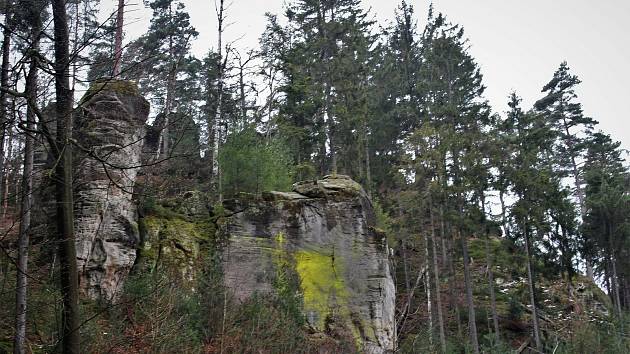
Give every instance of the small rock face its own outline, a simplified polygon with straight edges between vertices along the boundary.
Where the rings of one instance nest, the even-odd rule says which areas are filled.
[[[136,205],[131,200],[137,173],[141,164],[140,158],[144,135],[144,126],[149,114],[149,103],[137,93],[137,88],[134,83],[116,80],[109,80],[94,83],[84,98],[78,115],[75,119],[75,137],[82,146],[91,150],[92,154],[76,151],[75,194],[75,232],[77,252],[77,260],[82,291],[90,297],[111,300],[119,291],[136,258],[136,251],[139,240]]]
[[[361,186],[347,176],[328,176],[321,180],[296,184],[290,193],[272,192],[263,194],[262,198],[254,198],[226,201],[224,205],[230,215],[223,230],[229,237],[224,253],[224,275],[225,283],[237,300],[245,300],[255,292],[262,293],[274,291],[275,279],[289,268],[298,274],[306,318],[310,326],[322,333],[332,328],[344,327],[350,331],[363,353],[382,353],[394,350],[395,329],[394,312],[394,285],[390,272],[386,239],[374,227],[374,216],[371,204]]]

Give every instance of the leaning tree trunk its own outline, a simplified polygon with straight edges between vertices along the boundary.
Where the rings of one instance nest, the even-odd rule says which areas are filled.
[[[32,181],[34,146],[34,142],[30,132],[36,129],[34,108],[32,105],[36,104],[37,98],[37,74],[38,64],[34,54],[31,58],[29,72],[26,79],[25,88],[27,100],[26,128],[22,182],[22,190],[18,250],[18,266],[16,284],[16,331],[14,339],[14,354],[22,354],[27,352],[25,347],[26,327],[28,258],[32,200]],[[31,19],[32,48],[35,53],[39,50],[39,34],[41,26],[40,15],[36,8]]]
[[[59,249],[61,292],[63,300],[62,321],[62,352],[70,354],[80,353],[80,338],[79,334],[80,318],[78,303],[78,278],[74,228],[72,177],[72,153],[73,147],[70,141],[72,134],[72,117],[73,93],[70,88],[69,75],[69,34],[65,0],[52,0],[54,31],[55,73],[56,119],[57,126],[56,139],[56,165],[54,176],[57,204],[57,228]]]

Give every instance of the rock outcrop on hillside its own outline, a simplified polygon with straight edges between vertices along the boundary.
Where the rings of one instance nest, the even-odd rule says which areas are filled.
[[[80,287],[89,297],[110,300],[116,296],[135,261],[139,238],[137,222],[137,211],[132,195],[138,171],[141,164],[140,158],[144,135],[144,128],[149,112],[149,103],[138,94],[136,84],[124,81],[110,80],[94,83],[83,99],[81,107],[75,119],[75,138],[81,146],[92,152],[76,151],[75,192],[75,230],[78,268],[80,275]]]
[[[139,240],[137,207],[132,197],[137,175],[141,165],[141,153],[145,132],[145,125],[149,112],[149,103],[139,94],[136,83],[121,80],[103,79],[93,83],[82,99],[79,107],[73,112],[74,166],[73,180],[74,196],[75,230],[77,261],[81,291],[90,298],[102,300],[112,300],[120,291],[124,281],[135,261]],[[54,259],[56,230],[56,213],[54,185],[51,172],[56,162],[46,139],[41,136],[35,148],[34,165],[34,181],[33,236],[36,244],[41,244],[44,249],[42,254]],[[56,133],[53,103],[44,110],[44,115],[52,118],[43,123],[53,139]]]
[[[272,192],[264,193],[262,198],[242,198],[224,202],[228,216],[223,232],[228,236],[223,265],[225,283],[237,300],[243,301],[256,292],[263,293],[274,292],[279,274],[293,270],[299,279],[305,314],[311,327],[320,332],[330,331],[331,327],[345,328],[351,332],[364,353],[383,353],[394,349],[395,330],[394,311],[394,285],[390,272],[386,238],[374,228],[375,219],[371,203],[359,184],[344,176],[328,176],[322,180],[298,183],[290,193]]]

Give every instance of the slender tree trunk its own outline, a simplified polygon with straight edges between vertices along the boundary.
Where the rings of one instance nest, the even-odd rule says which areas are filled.
[[[490,235],[487,229],[485,221],[485,217],[486,213],[485,208],[485,195],[481,200],[481,206],[484,216],[483,226],[484,230],[485,237],[486,259],[487,266],[488,270],[488,276],[489,290],[491,299],[491,303],[492,319],[496,338],[499,339],[500,337],[496,304],[496,300],[495,291],[493,269],[492,254],[490,246]],[[483,191],[482,194],[483,197]]]
[[[440,227],[440,237],[442,245],[442,262],[443,266],[447,265],[448,263],[448,251],[446,237],[445,226],[444,217],[443,206],[441,202],[440,203],[439,209]]]
[[[440,277],[437,251],[435,233],[435,226],[432,205],[431,206],[430,214],[431,226],[431,235],[432,253],[433,259],[434,277],[436,292],[436,302],[439,328],[440,342],[442,353],[446,353],[446,341],[442,308],[440,285]]]
[[[174,61],[173,62],[167,76],[166,89],[166,97],[163,112],[163,121],[160,128],[156,156],[156,160],[158,160],[162,157],[166,158],[169,154],[170,136],[169,130],[170,122],[170,116],[172,109],[174,92],[174,87],[177,71],[177,63],[175,56],[173,45],[173,35],[169,35],[168,40],[168,47],[169,59]],[[172,13],[172,6],[169,4],[169,21],[172,21],[173,16]]]
[[[5,3],[5,22],[3,32],[2,55],[2,62],[0,70],[0,86],[5,89],[8,89],[10,72],[10,56],[11,34],[12,2],[11,0],[7,0]],[[2,181],[4,180],[6,160],[5,159],[5,137],[7,126],[7,95],[5,91],[0,91],[0,173],[0,186]],[[4,200],[5,196],[1,187],[0,188],[0,200]]]
[[[622,313],[621,310],[621,306],[619,286],[619,276],[618,276],[616,263],[617,263],[615,248],[612,236],[612,226],[610,223],[606,223],[606,229],[608,236],[608,240],[610,251],[610,259],[612,274],[612,279],[611,283],[613,292],[615,309],[618,318],[621,318]]]
[[[406,248],[406,244],[404,238],[401,242],[401,246],[403,259],[403,268],[405,285],[405,289],[407,294],[409,293],[410,289],[410,285],[408,273],[408,266]]]
[[[431,275],[430,263],[429,244],[428,236],[425,236],[425,252],[426,266],[425,281],[424,281],[426,289],[427,301],[428,327],[429,342],[433,346],[433,338],[434,330],[433,317],[432,298]]]
[[[217,103],[215,115],[211,129],[212,139],[212,159],[211,163],[212,169],[211,188],[219,197],[221,199],[220,177],[219,154],[219,144],[222,114],[223,88],[223,76],[224,72],[222,40],[224,15],[224,0],[219,0],[219,4],[217,8],[218,32],[218,58],[217,83],[216,85],[218,93]]]
[[[243,126],[244,127],[247,121],[247,114],[246,101],[245,92],[244,73],[244,69],[243,65],[240,65],[239,70],[239,84],[240,98],[239,96],[241,115],[241,122]]]
[[[573,144],[568,138],[565,142],[570,152],[571,165],[576,191],[576,195],[579,203],[581,220],[584,220],[586,213],[586,208],[584,200],[584,192],[581,185],[580,180],[578,165],[577,165],[575,152],[573,152]],[[591,281],[594,281],[594,273],[592,264],[592,260],[586,256],[585,261],[587,276]],[[566,136],[569,137],[571,136],[568,123],[565,117],[563,117],[563,124]]]
[[[72,63],[72,77],[71,88],[74,92],[77,78],[78,66],[77,60],[78,56],[77,55],[77,51],[79,46],[78,41],[79,43],[79,27],[80,11],[79,9],[80,1],[76,1],[74,5],[75,7],[75,16],[73,30],[74,33],[72,47],[72,54],[75,58]]]
[[[463,334],[459,304],[459,302],[455,294],[455,286],[457,285],[456,278],[453,261],[453,257],[455,256],[455,247],[453,237],[451,233],[451,236],[447,239],[448,255],[447,263],[448,267],[448,278],[450,281],[449,290],[449,294],[450,302],[454,305],[455,313],[455,317],[457,325],[457,332],[459,338],[463,338]],[[452,231],[450,225],[449,227],[449,233],[453,232]]]
[[[272,117],[273,103],[275,94],[274,89],[274,69],[273,64],[270,64],[269,73],[269,86],[270,94],[268,100],[269,100],[268,105],[268,112],[267,129],[266,134],[267,142],[269,142],[271,137]]]
[[[535,298],[535,289],[533,276],[531,262],[530,240],[529,233],[527,223],[525,223],[524,226],[525,242],[525,246],[527,262],[528,284],[530,296],[530,301],[532,308],[532,321],[534,329],[534,337],[537,350],[542,351],[542,346],[540,336],[540,332],[538,314]]]
[[[124,21],[124,9],[125,5],[124,0],[118,0],[117,14],[116,21],[116,28],[114,42],[114,64],[112,76],[115,77],[119,76],[121,71],[122,44],[123,31]]]
[[[9,168],[13,169],[10,164],[14,154],[13,148],[14,140],[14,134],[13,127],[14,126],[10,125],[6,128],[9,130],[9,134],[7,142],[7,152],[5,168],[4,181],[4,198],[2,201],[2,219],[5,219],[8,211],[8,206],[10,197],[10,177],[12,172]]]
[[[364,147],[365,163],[366,183],[365,188],[366,186],[368,196],[372,199],[372,184],[371,167],[370,160],[369,141],[369,137],[367,123],[364,122]]]
[[[18,267],[16,283],[16,332],[14,340],[14,354],[23,354],[27,352],[25,347],[26,331],[27,286],[29,238],[31,219],[32,195],[33,149],[34,142],[30,133],[26,133],[25,138],[24,159],[22,181],[22,191],[18,248]],[[31,104],[35,104],[37,97],[37,70],[38,66],[34,55],[31,59],[29,72],[26,80],[25,87],[27,99]],[[37,52],[39,48],[39,33],[41,26],[40,24],[39,13],[35,12],[35,17],[32,21],[32,37],[33,41],[32,46],[34,51]],[[32,131],[36,128],[34,111],[30,105],[27,108],[26,123],[27,129]]]
[[[78,303],[79,296],[78,289],[78,278],[74,228],[72,177],[72,145],[70,141],[72,134],[72,117],[73,95],[69,81],[69,35],[65,0],[52,0],[54,31],[55,70],[56,112],[57,127],[56,138],[58,153],[54,177],[56,189],[57,205],[57,229],[59,242],[61,292],[63,299],[62,322],[62,352],[69,354],[80,353],[80,338],[79,333],[80,317]]]
[[[467,238],[459,231],[457,232],[460,233],[460,238],[462,247],[464,270],[465,283],[466,293],[466,297],[468,309],[469,325],[469,330],[470,340],[473,347],[473,351],[475,354],[479,354],[479,347],[477,331],[476,324],[476,319],[473,296],[472,289],[472,280],[470,274],[468,247],[467,242]]]
[[[496,338],[500,338],[500,334],[498,320],[495,291],[493,270],[492,253],[490,247],[489,236],[487,233],[485,242],[486,244],[486,252],[488,272],[489,291],[490,291],[491,302],[492,320]]]
[[[331,173],[333,176],[337,174],[338,170],[337,161],[336,145],[335,144],[336,142],[334,134],[335,125],[332,113],[331,92],[331,88],[329,83],[326,83],[325,94],[325,112],[327,123],[327,135],[328,141],[331,157]]]
[[[506,205],[504,199],[504,191],[500,189],[499,193],[499,197],[501,208],[501,213],[502,223],[503,229],[507,238],[510,238],[510,230],[507,222],[506,211]]]

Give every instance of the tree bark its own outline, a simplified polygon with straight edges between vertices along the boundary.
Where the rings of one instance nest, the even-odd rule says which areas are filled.
[[[212,149],[211,160],[212,173],[210,181],[212,192],[218,195],[220,200],[222,194],[220,184],[219,148],[220,128],[222,117],[223,85],[224,64],[223,63],[223,44],[222,40],[224,15],[224,0],[219,0],[219,5],[217,9],[218,33],[218,66],[216,83],[217,91],[217,103],[215,115],[209,130],[211,137],[211,144],[210,148]]]
[[[531,261],[530,241],[529,232],[527,228],[528,227],[527,223],[524,223],[525,245],[526,254],[527,262],[528,284],[530,296],[530,301],[532,308],[532,321],[534,329],[534,336],[536,348],[538,351],[542,351],[542,346],[540,337],[540,333],[538,315],[535,298],[535,288],[532,270]]]
[[[485,196],[482,191],[481,207],[484,217],[483,224],[484,233],[485,237],[486,259],[487,266],[488,272],[488,277],[489,289],[491,300],[491,306],[493,325],[495,333],[496,338],[499,339],[500,337],[496,304],[496,300],[495,291],[493,269],[492,254],[490,246],[490,235],[486,226]]]
[[[115,77],[119,76],[121,71],[122,44],[123,31],[124,21],[124,7],[125,5],[124,0],[119,0],[117,10],[116,25],[114,49],[114,64],[112,76]]]
[[[499,198],[501,206],[501,213],[502,223],[503,229],[507,238],[511,238],[510,231],[507,221],[506,214],[506,207],[504,199],[504,192],[503,190],[499,190]]]
[[[21,214],[20,221],[18,247],[18,266],[16,284],[16,333],[14,339],[14,354],[23,354],[27,352],[25,347],[26,331],[26,318],[27,302],[29,237],[31,220],[32,194],[32,181],[34,146],[32,135],[28,132],[25,136],[24,158],[22,180]],[[28,103],[26,118],[26,129],[32,131],[36,128],[34,108],[30,104],[35,104],[37,99],[37,74],[38,64],[36,58],[32,55],[29,70],[25,84],[25,89]],[[34,52],[39,51],[39,34],[41,26],[40,14],[36,10],[31,22],[32,46]]]
[[[497,340],[500,336],[497,311],[496,304],[496,299],[494,281],[492,255],[490,247],[489,236],[487,233],[485,238],[486,248],[486,259],[488,270],[488,278],[489,288],[491,300],[491,306],[493,325],[495,333]]]
[[[56,135],[56,142],[58,150],[57,162],[54,175],[57,203],[57,228],[59,247],[61,291],[63,299],[62,322],[62,352],[70,354],[80,353],[80,338],[79,334],[80,318],[78,303],[78,278],[74,228],[72,177],[72,145],[70,141],[72,134],[72,117],[73,95],[69,81],[69,34],[65,0],[52,0],[54,31],[55,71],[56,115],[57,130]]]
[[[14,133],[12,125],[8,125],[9,135],[7,141],[8,148],[6,154],[6,159],[4,175],[4,194],[3,192],[4,197],[2,201],[2,219],[5,219],[8,211],[8,207],[10,196],[10,178],[12,171],[16,167],[10,165],[14,153],[13,149],[14,139]]]
[[[440,285],[440,276],[436,243],[435,232],[435,226],[432,205],[431,206],[430,214],[431,226],[431,238],[432,250],[434,273],[434,277],[436,292],[436,301],[438,321],[440,340],[440,342],[442,353],[446,353],[446,341],[442,308]]]
[[[472,280],[470,274],[469,263],[469,256],[468,251],[467,238],[462,233],[458,231],[460,233],[460,237],[462,248],[463,256],[464,272],[466,293],[466,297],[468,309],[469,325],[469,330],[470,340],[473,347],[473,351],[475,354],[479,354],[479,347],[477,331],[476,324],[476,317],[475,313],[473,296],[472,291]]]
[[[8,89],[8,84],[10,73],[10,53],[11,33],[12,1],[7,0],[5,4],[5,22],[3,32],[2,55],[2,63],[0,69],[0,86],[4,89]],[[5,91],[0,90],[0,174],[0,200],[4,200],[5,196],[2,190],[1,186],[5,173],[5,142],[4,144],[7,122],[7,95]]]
[[[424,282],[425,284],[427,299],[428,328],[429,341],[432,346],[433,344],[433,334],[434,330],[433,319],[432,298],[431,277],[430,261],[429,248],[429,243],[428,236],[425,236],[425,245],[426,273]]]
[[[608,235],[608,240],[610,251],[610,260],[612,273],[612,277],[611,282],[613,293],[614,298],[615,312],[620,319],[622,314],[621,307],[620,295],[619,286],[619,275],[618,277],[616,262],[617,262],[615,248],[612,235],[612,226],[610,223],[606,223],[606,231]]]

